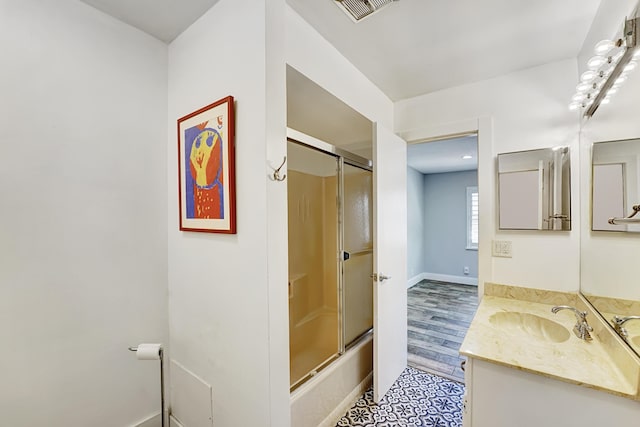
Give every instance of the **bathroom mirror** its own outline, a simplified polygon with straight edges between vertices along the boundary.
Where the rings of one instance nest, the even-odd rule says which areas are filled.
[[[640,184],[638,173],[640,144],[640,121],[638,117],[638,94],[640,90],[640,73],[635,69],[606,105],[601,105],[590,119],[583,119],[581,127],[579,160],[580,174],[580,247],[581,271],[580,286],[581,292],[601,315],[615,328],[614,315],[621,319],[631,317],[620,327],[626,330],[625,342],[640,356],[640,320],[632,317],[640,315],[640,285],[638,281],[640,270],[640,236],[634,224],[608,224],[609,217],[619,218],[629,216],[638,200]],[[611,38],[611,33],[594,34],[595,39]]]
[[[551,148],[498,154],[498,177],[499,229],[504,230],[571,230],[570,199],[570,164],[569,147],[555,147]]]
[[[593,143],[592,154],[592,231],[615,231],[640,232],[640,173],[640,139]]]
[[[635,352],[640,356],[640,299],[639,286],[634,278],[637,274],[637,256],[640,245],[639,236],[625,235],[616,232],[640,232],[640,216],[637,212],[640,201],[640,139],[629,139],[593,143],[591,147],[591,162],[590,175],[588,180],[591,184],[591,229],[588,236],[583,237],[582,249],[582,277],[581,286],[582,292],[594,307]]]

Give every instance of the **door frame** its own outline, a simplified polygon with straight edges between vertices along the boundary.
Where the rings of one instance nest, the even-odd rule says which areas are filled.
[[[473,133],[477,133],[478,155],[478,171],[479,215],[478,274],[478,297],[480,301],[484,292],[484,283],[493,281],[493,274],[491,254],[491,242],[496,211],[491,201],[495,199],[496,191],[495,162],[493,158],[493,119],[489,116],[483,116],[472,119],[443,124],[432,125],[397,133],[401,137],[409,144],[414,144],[452,138]]]

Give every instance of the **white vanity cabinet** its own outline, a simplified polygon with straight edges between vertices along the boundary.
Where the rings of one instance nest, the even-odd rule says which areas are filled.
[[[640,425],[640,402],[630,399],[513,368],[469,357],[465,366],[466,400],[463,415],[463,427],[584,427],[599,426],[636,427]]]

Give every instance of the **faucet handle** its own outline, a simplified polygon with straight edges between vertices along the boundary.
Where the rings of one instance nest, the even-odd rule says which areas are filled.
[[[588,323],[586,318],[588,313],[585,311],[580,311],[574,307],[563,305],[558,306],[554,306],[551,310],[554,314],[561,310],[566,309],[574,312],[576,317],[577,321],[573,329],[576,336],[581,339],[588,341],[592,339],[590,332],[594,330]]]
[[[579,329],[578,333],[578,337],[586,341],[591,341],[592,339],[590,332],[594,331],[593,330],[591,326],[587,324],[583,324],[581,328]]]
[[[578,338],[579,338],[586,341],[591,341],[592,339],[590,332],[592,332],[593,328],[588,324],[586,320],[579,322],[574,326],[574,332]]]
[[[627,338],[628,334],[628,332],[625,327],[624,329],[624,324],[627,320],[618,316],[619,315],[614,315],[612,319],[611,320],[613,324],[615,332],[619,334],[622,338]]]

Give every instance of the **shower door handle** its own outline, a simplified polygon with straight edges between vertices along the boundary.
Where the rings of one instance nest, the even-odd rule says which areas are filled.
[[[375,281],[382,282],[386,280],[391,279],[391,276],[388,276],[383,274],[373,273],[370,277]]]

